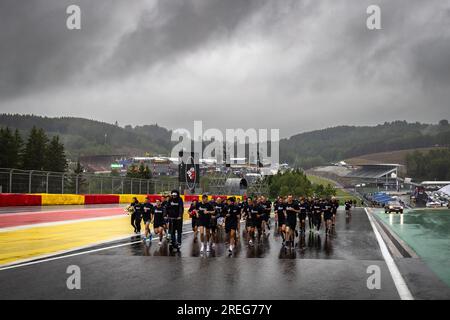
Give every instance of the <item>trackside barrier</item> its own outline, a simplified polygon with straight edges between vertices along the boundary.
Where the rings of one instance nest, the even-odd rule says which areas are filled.
[[[119,203],[124,204],[129,204],[133,202],[133,198],[136,197],[140,202],[144,202],[146,197],[145,195],[140,195],[126,194],[123,194],[119,195]]]
[[[0,207],[17,206],[40,206],[42,202],[41,195],[23,194],[13,194],[4,193],[0,194]]]
[[[83,195],[69,194],[40,194],[41,198],[41,205],[81,205],[85,204],[85,198]]]
[[[199,195],[184,195],[184,201],[187,202],[191,202],[195,200],[201,200],[201,196]]]
[[[119,203],[120,198],[119,195],[114,195],[96,194],[98,195],[92,194],[94,195],[89,194],[84,196],[84,204],[115,204]]]
[[[45,193],[37,194],[24,194],[4,193],[0,193],[0,207],[17,206],[30,206],[53,205],[73,205],[96,204],[128,204],[132,202],[133,197],[137,197],[140,202],[144,202],[147,196],[152,204],[158,199],[162,200],[162,195],[158,194],[139,195],[131,194],[91,194],[87,195],[69,194],[49,194]],[[195,200],[201,200],[201,195],[182,195],[181,197],[185,203],[189,203]],[[214,200],[220,197],[224,199],[230,197],[230,195],[224,196],[213,195],[208,197],[209,200],[214,199]],[[233,196],[237,198],[242,199],[242,196]]]

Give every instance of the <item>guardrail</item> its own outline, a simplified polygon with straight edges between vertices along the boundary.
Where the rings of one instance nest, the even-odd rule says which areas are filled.
[[[151,194],[164,192],[174,189],[178,189],[178,182],[176,177],[161,179],[140,179],[118,176],[101,174],[85,173],[77,174],[65,172],[56,172],[32,170],[26,170],[7,168],[0,168],[0,193],[40,193],[63,194]]]

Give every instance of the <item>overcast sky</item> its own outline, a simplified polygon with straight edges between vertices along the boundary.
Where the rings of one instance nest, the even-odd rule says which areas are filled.
[[[125,125],[158,124],[170,128],[191,127],[194,120],[203,120],[206,127],[229,128],[279,128],[281,136],[343,124],[356,125],[381,123],[398,119],[434,123],[443,118],[450,118],[450,1],[444,0],[369,0],[311,1],[290,0],[94,0],[0,0],[0,112],[30,113],[49,116],[77,116]],[[382,30],[371,31],[366,28],[367,6],[375,3],[381,7]],[[66,7],[75,3],[81,7],[81,30],[67,30],[66,25]]]

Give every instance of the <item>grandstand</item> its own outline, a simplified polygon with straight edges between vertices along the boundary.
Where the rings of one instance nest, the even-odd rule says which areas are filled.
[[[449,185],[450,185],[450,181],[422,181],[421,183],[421,187],[422,185],[426,191],[436,191],[440,189]]]
[[[365,165],[360,165],[354,170],[348,173],[346,177],[353,178],[374,180],[385,179],[386,181],[390,178],[397,178],[398,172],[398,168],[402,165],[396,164],[369,164]]]

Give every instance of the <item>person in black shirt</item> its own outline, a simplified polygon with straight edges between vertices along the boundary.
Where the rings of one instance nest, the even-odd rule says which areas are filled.
[[[153,213],[153,206],[150,202],[148,197],[145,198],[145,202],[143,205],[143,209],[142,216],[145,226],[145,232],[144,239],[142,240],[150,242],[152,239],[152,234],[149,226],[151,222],[151,218]]]
[[[241,201],[241,198],[237,198],[237,205],[239,208],[240,209],[239,222],[237,226],[236,238],[239,239],[240,235],[240,229],[241,225],[240,221],[243,213],[244,211],[245,201]]]
[[[325,234],[326,232],[326,236],[328,236],[331,230],[332,219],[333,215],[333,207],[332,203],[330,199],[326,199],[323,203],[323,212],[325,225],[326,229]]]
[[[235,197],[230,197],[227,202],[227,206],[224,208],[225,222],[225,230],[228,235],[229,233],[230,241],[229,253],[232,254],[235,246],[236,240],[236,233],[239,222],[240,212],[240,208],[235,203]]]
[[[333,197],[332,200],[332,215],[333,213],[332,222],[332,226],[334,227],[336,223],[336,220],[337,210],[339,206],[339,200]]]
[[[135,196],[133,199],[133,203],[131,205],[134,209],[132,214],[131,215],[132,225],[134,229],[135,234],[140,234],[141,230],[141,222],[143,210],[143,206],[138,200]]]
[[[236,203],[236,204],[242,211],[243,207],[243,203],[242,203],[240,198],[237,198]]]
[[[169,220],[169,228],[171,236],[171,241],[172,247],[176,248],[179,250],[181,245],[182,237],[183,217],[184,209],[184,205],[182,200],[177,190],[172,190],[171,195],[170,201],[167,205],[166,209]]]
[[[206,242],[207,252],[211,251],[210,250],[210,232],[211,216],[214,212],[214,208],[208,201],[207,195],[203,195],[202,200],[197,206],[197,210],[199,218],[199,229],[200,233],[201,247],[200,252],[202,253],[204,252],[205,234],[206,232]]]
[[[274,204],[274,209],[278,226],[278,231],[281,235],[282,239],[282,243],[283,247],[285,245],[286,237],[286,205],[285,201],[282,197],[278,197],[277,201]]]
[[[215,202],[212,203],[214,209],[214,213],[211,216],[211,226],[210,224],[211,230],[212,246],[214,249],[215,243],[217,240],[217,230],[218,218],[222,217],[224,206],[225,206],[223,202],[222,203],[222,198],[218,197]]]
[[[166,239],[168,240],[170,239],[169,226],[169,219],[167,213],[167,208],[170,201],[170,195],[165,195],[167,196],[163,196],[162,206],[164,210],[165,214],[164,219],[164,227],[166,235]]]
[[[194,242],[197,242],[198,238],[197,236],[198,234],[198,228],[199,222],[197,208],[198,202],[197,200],[193,200],[188,210],[191,221],[192,229],[194,233]]]
[[[350,214],[350,210],[352,206],[351,200],[347,200],[346,202],[345,200],[345,205],[346,215],[348,216]]]
[[[306,201],[302,196],[300,199],[299,207],[300,211],[298,215],[299,220],[300,224],[300,231],[303,236],[305,234],[306,224],[306,218],[308,209],[308,205]]]
[[[309,232],[312,233],[314,228],[314,224],[313,222],[314,218],[313,211],[313,203],[314,203],[312,198],[310,197],[309,196],[307,203],[307,214],[309,225]]]
[[[312,207],[313,215],[313,222],[315,229],[316,227],[316,232],[314,233],[318,234],[319,233],[322,219],[322,204],[321,200],[317,199],[315,199],[313,203],[313,209]]]
[[[164,229],[165,221],[164,221],[166,213],[165,212],[166,208],[162,206],[162,202],[158,198],[155,205],[153,209],[153,226],[155,234],[155,235],[159,235],[159,245],[163,244],[162,243]]]
[[[260,242],[261,237],[263,234],[263,225],[265,218],[266,213],[262,204],[263,202],[263,198],[259,197],[257,201],[255,201],[254,205],[255,205],[253,217],[254,217],[254,224],[256,231],[257,229],[257,234],[258,242]],[[255,211],[257,210],[258,212]]]
[[[251,247],[253,245],[253,241],[255,234],[255,228],[259,228],[261,227],[260,222],[261,222],[260,218],[262,214],[262,210],[260,206],[250,197],[247,200],[247,204],[244,208],[245,211],[244,214],[246,222],[246,226],[248,238],[248,243]]]
[[[139,203],[136,197],[135,198],[134,196],[133,201],[128,207],[127,205],[126,211],[130,213],[130,219],[131,217],[130,223],[131,221],[131,226],[132,226],[134,230],[133,232],[136,233],[137,231],[137,229],[135,223],[136,214],[135,205],[137,203]]]
[[[266,236],[266,226],[269,231],[270,231],[270,216],[272,208],[272,204],[271,201],[270,201],[263,196],[261,196],[260,206],[261,206],[263,211],[262,222],[262,231]]]
[[[289,194],[286,204],[286,211],[287,233],[287,241],[291,249],[295,248],[294,247],[294,235],[297,223],[297,214],[301,211],[297,202],[293,200],[293,196]]]

